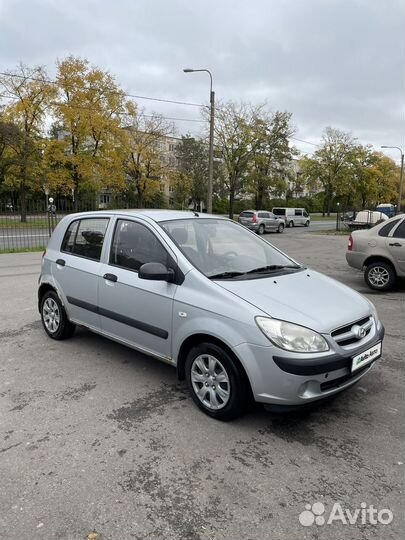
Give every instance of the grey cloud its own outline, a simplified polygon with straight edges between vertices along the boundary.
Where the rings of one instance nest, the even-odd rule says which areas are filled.
[[[55,59],[71,54],[79,55],[111,71],[126,90],[136,93],[206,103],[208,99],[208,79],[202,74],[184,75],[182,67],[209,67],[214,74],[217,97],[223,99],[267,101],[271,107],[291,111],[299,137],[318,141],[325,126],[332,125],[350,131],[364,142],[405,145],[404,128],[404,103],[405,71],[404,67],[405,5],[399,0],[282,0],[220,0],[170,0],[106,1],[0,0],[0,64],[2,69],[13,68],[19,61],[47,65],[52,75]],[[147,109],[182,118],[199,117],[198,109],[145,102]],[[198,132],[200,124],[177,124],[178,131]]]

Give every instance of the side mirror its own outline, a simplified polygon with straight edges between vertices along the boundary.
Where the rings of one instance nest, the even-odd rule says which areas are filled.
[[[175,277],[175,272],[161,263],[155,262],[151,262],[143,264],[139,269],[138,275],[140,279],[162,281],[173,282]]]

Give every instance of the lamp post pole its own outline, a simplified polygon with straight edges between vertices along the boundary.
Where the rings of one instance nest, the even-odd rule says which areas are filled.
[[[404,160],[404,153],[400,147],[383,145],[381,148],[390,149],[396,149],[400,151],[401,157],[400,181],[399,186],[399,192],[397,208],[397,213],[401,213],[401,203],[402,199],[403,183]]]
[[[211,72],[207,69],[195,69],[187,68],[183,70],[185,73],[200,72],[205,72],[209,74],[210,78],[210,122],[209,145],[209,160],[208,175],[207,198],[207,213],[212,213],[212,206],[213,184],[213,146],[214,132],[215,110],[215,93],[212,88],[213,88],[213,81]]]

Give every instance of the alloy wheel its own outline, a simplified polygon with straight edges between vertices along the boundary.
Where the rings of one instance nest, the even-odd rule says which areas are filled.
[[[230,397],[230,379],[223,365],[218,359],[211,355],[207,354],[202,354],[195,358],[192,364],[191,371],[191,383],[196,396],[205,407],[211,410],[219,410],[226,406]]]
[[[376,287],[382,287],[386,286],[389,281],[390,277],[387,269],[381,266],[375,266],[369,270],[368,278],[371,284]]]
[[[60,310],[58,305],[54,299],[50,297],[47,297],[43,304],[43,317],[44,323],[47,329],[51,333],[56,333],[60,325],[61,319],[61,315]]]

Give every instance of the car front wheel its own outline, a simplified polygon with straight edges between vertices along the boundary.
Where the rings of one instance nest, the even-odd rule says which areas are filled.
[[[278,233],[282,233],[284,230],[284,224],[280,223],[282,224],[279,224],[277,231]]]
[[[371,288],[375,290],[386,291],[392,289],[395,284],[396,280],[396,275],[394,270],[390,264],[384,261],[376,261],[369,264],[366,268],[364,274],[364,278],[367,285]]]
[[[67,317],[66,312],[56,292],[52,291],[48,291],[42,296],[40,307],[41,317],[43,326],[47,334],[52,338],[58,340],[65,339],[72,336],[76,326],[70,322]]]
[[[243,414],[247,407],[249,400],[249,393],[248,384],[245,376],[226,351],[217,345],[209,343],[201,343],[191,349],[187,356],[185,365],[186,373],[186,380],[192,397],[197,406],[208,415],[219,420],[228,421],[234,419]]]

